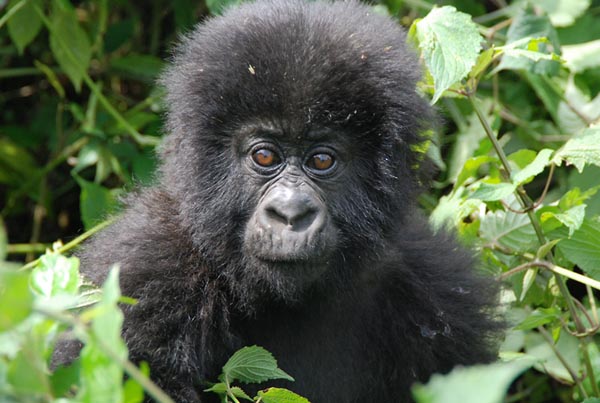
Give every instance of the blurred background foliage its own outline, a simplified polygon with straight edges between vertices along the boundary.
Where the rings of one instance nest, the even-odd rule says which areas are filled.
[[[512,327],[502,348],[504,362],[431,380],[429,387],[416,391],[419,402],[572,401],[600,402],[600,353],[597,346],[599,325],[596,301],[600,277],[600,134],[600,0],[448,0],[385,0],[373,4],[374,12],[390,14],[408,29],[428,71],[419,89],[434,100],[443,119],[442,128],[431,136],[426,148],[437,169],[431,188],[419,198],[435,227],[456,231],[461,241],[479,252],[484,270],[506,281],[505,306]],[[162,91],[155,83],[175,41],[198,21],[239,2],[235,0],[134,0],[0,0],[0,398],[5,392],[17,401],[53,401],[62,396],[73,396],[69,387],[79,385],[76,401],[94,401],[94,390],[112,390],[111,401],[140,401],[147,368],[138,373],[116,362],[127,354],[118,336],[118,293],[116,281],[105,285],[105,299],[93,298],[94,292],[76,287],[77,261],[52,252],[34,260],[48,248],[64,253],[98,228],[110,214],[118,211],[118,195],[153,181],[157,149],[162,137]],[[78,328],[82,339],[87,338],[91,355],[97,347],[113,359],[89,363],[94,370],[107,369],[111,383],[97,385],[91,372],[48,371],[47,362],[60,324]],[[455,55],[459,63],[447,60],[437,66],[432,62],[439,47]],[[106,305],[111,318],[84,309],[92,299]],[[123,370],[138,381],[121,387]],[[93,340],[108,339],[114,349],[103,350]],[[452,29],[443,33],[435,21],[447,22]],[[16,270],[29,261],[30,276]],[[435,14],[434,5],[455,7]],[[93,323],[110,323],[108,331]],[[450,42],[464,34],[464,43]],[[67,310],[76,316],[61,317]]]

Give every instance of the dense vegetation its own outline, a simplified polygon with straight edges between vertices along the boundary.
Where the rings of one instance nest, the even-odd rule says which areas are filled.
[[[597,345],[600,322],[596,299],[600,286],[600,88],[600,0],[487,1],[459,0],[438,2],[421,0],[387,0],[374,6],[374,12],[390,13],[409,29],[409,39],[421,53],[426,76],[419,88],[444,116],[439,128],[415,151],[427,154],[437,167],[432,189],[419,199],[435,228],[455,231],[462,242],[479,253],[482,269],[504,282],[502,309],[511,324],[497,364],[457,370],[414,389],[418,402],[577,401],[600,402],[600,352]],[[153,369],[127,362],[127,350],[120,336],[121,315],[116,302],[135,303],[119,294],[116,268],[101,292],[79,282],[77,258],[64,256],[87,237],[107,224],[106,217],[118,209],[117,197],[126,190],[152,182],[155,159],[154,152],[161,139],[161,92],[154,82],[177,35],[234,0],[128,2],[124,0],[75,1],[61,0],[0,0],[0,266],[0,400],[35,402],[140,402],[144,389],[160,402],[171,401],[147,379]],[[290,377],[278,368],[268,352],[253,347],[236,354],[224,368],[223,377],[212,388],[225,401],[252,400],[231,382]],[[49,371],[49,360],[56,338],[67,329],[86,343],[79,361],[69,367]],[[282,389],[273,389],[253,399],[264,402],[301,402],[305,400]],[[245,371],[257,361],[264,363],[255,379]]]

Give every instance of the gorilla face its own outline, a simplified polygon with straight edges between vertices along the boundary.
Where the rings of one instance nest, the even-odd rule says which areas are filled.
[[[254,135],[246,136],[240,143],[240,153],[245,172],[260,184],[258,188],[259,197],[256,206],[245,227],[243,242],[244,254],[252,260],[255,267],[261,266],[269,275],[293,279],[294,283],[314,281],[327,267],[333,251],[338,249],[338,231],[329,213],[323,187],[325,183],[334,184],[344,171],[344,150],[332,139],[336,138],[326,131],[312,132],[295,138],[302,141],[290,142],[283,133],[262,128]]]

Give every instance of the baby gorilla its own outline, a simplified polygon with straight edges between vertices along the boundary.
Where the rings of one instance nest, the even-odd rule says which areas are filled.
[[[153,379],[179,402],[213,402],[215,397],[202,393],[205,380],[215,380],[227,358],[240,347],[257,344],[270,350],[296,382],[268,383],[287,387],[317,403],[410,402],[410,386],[436,372],[448,372],[453,366],[487,362],[495,358],[494,337],[501,325],[493,315],[497,294],[494,283],[473,273],[471,259],[445,234],[433,235],[415,207],[420,158],[412,149],[432,115],[427,104],[414,92],[420,69],[414,54],[405,47],[405,33],[390,19],[357,2],[311,2],[272,0],[245,4],[201,24],[183,40],[162,80],[167,90],[167,130],[157,185],[131,196],[120,219],[88,244],[81,255],[84,275],[100,285],[112,263],[120,264],[123,294],[139,299],[138,305],[125,307],[124,335],[133,361],[149,361]],[[70,360],[75,353],[64,348],[58,361]]]

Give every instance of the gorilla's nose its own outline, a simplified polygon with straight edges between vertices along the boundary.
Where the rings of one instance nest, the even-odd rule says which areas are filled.
[[[296,232],[303,232],[314,226],[319,226],[319,218],[322,214],[318,201],[311,195],[299,189],[294,189],[285,187],[272,190],[264,201],[264,210],[261,218],[262,224],[281,230],[286,229]]]

